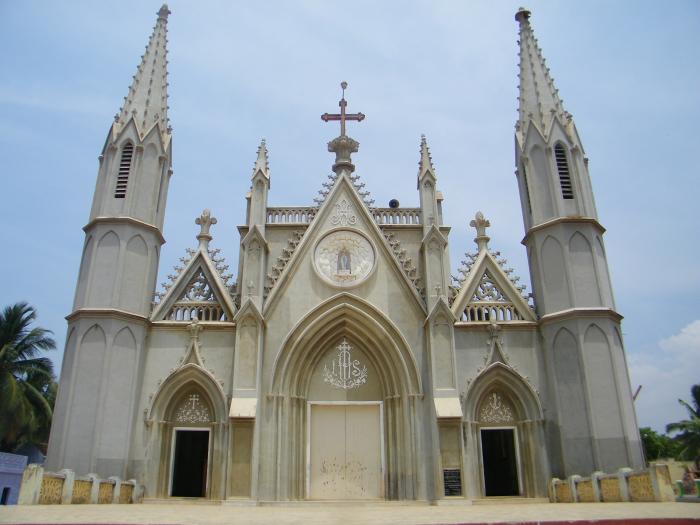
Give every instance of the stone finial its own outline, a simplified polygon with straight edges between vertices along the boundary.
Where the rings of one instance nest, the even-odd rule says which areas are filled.
[[[528,20],[531,15],[531,12],[525,8],[524,7],[520,7],[516,13],[515,16],[515,20],[521,23],[527,23]]]
[[[157,14],[158,14],[158,18],[167,21],[168,15],[172,13],[171,12],[168,7],[167,3],[164,3],[159,10]]]
[[[191,340],[198,342],[199,338],[199,334],[203,328],[199,323],[199,319],[196,317],[194,317],[191,323],[187,326],[190,333]]]
[[[195,219],[195,224],[200,225],[200,232],[196,237],[199,241],[199,248],[204,250],[208,249],[208,245],[212,238],[209,232],[212,225],[217,223],[217,219],[211,215],[210,209],[205,209],[200,217]]]
[[[269,166],[268,151],[266,145],[266,140],[263,138],[257,151],[257,158],[254,166],[253,173],[253,178],[259,171],[262,172],[265,177],[269,178]]]
[[[351,173],[354,171],[355,167],[351,159],[351,154],[357,152],[359,147],[359,143],[347,135],[343,135],[336,138],[328,143],[328,151],[336,154],[335,162],[332,168],[335,173],[339,175],[344,169]]]
[[[482,212],[478,211],[475,216],[475,218],[470,222],[470,226],[476,229],[477,237],[474,239],[477,244],[480,251],[484,250],[488,248],[488,242],[491,238],[486,235],[486,228],[490,226],[490,221],[484,218]]]

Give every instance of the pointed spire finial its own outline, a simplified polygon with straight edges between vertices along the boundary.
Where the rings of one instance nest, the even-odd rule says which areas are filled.
[[[206,209],[202,212],[201,216],[195,219],[195,224],[200,225],[200,232],[196,237],[199,242],[199,249],[204,250],[208,250],[208,245],[212,238],[210,234],[210,226],[217,223],[217,219],[211,215],[210,209]]]
[[[171,130],[168,117],[167,72],[167,22],[170,11],[167,4],[163,4],[157,14],[158,18],[141,61],[134,76],[125,101],[113,125],[114,133],[119,132],[132,117],[142,138],[154,125],[159,125],[164,143],[168,142]]]
[[[522,24],[527,23],[528,23],[531,12],[525,8],[524,7],[520,7],[516,13],[515,16],[515,20]]]
[[[514,16],[519,25],[519,102],[519,116],[516,128],[520,139],[523,139],[529,122],[534,123],[545,137],[549,132],[553,118],[559,118],[563,125],[567,123],[566,113],[553,80],[547,67],[530,24],[530,11],[521,7]]]
[[[435,172],[429,148],[427,142],[426,136],[422,133],[421,138],[420,150],[419,171],[418,175],[421,179],[426,170],[430,170],[435,177]]]
[[[266,144],[266,141],[263,137],[257,151],[257,156],[253,171],[253,178],[260,170],[265,177],[269,178],[269,163],[268,152]]]
[[[167,21],[168,15],[172,13],[171,12],[168,7],[167,3],[164,3],[161,7],[157,14],[158,14],[158,19],[161,20]]]
[[[488,243],[490,239],[486,233],[486,228],[490,226],[490,221],[485,218],[481,211],[478,211],[475,216],[475,218],[470,222],[470,226],[476,229],[477,236],[474,240],[477,244],[479,251],[484,250],[488,248]]]

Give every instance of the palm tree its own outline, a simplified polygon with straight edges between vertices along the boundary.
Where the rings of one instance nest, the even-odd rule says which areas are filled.
[[[55,348],[55,342],[49,335],[51,331],[38,327],[29,326],[36,320],[36,310],[26,303],[22,302],[4,308],[0,315],[0,450],[12,451],[26,442],[37,444],[44,442],[48,436],[52,412],[52,397],[55,397],[55,386],[52,363],[48,358],[39,356],[42,352]]]
[[[673,423],[668,424],[666,428],[666,432],[680,432],[673,438],[681,445],[680,454],[683,458],[695,461],[696,465],[700,462],[700,384],[691,386],[692,405],[685,401],[680,399],[677,401],[688,411],[689,419],[683,420]]]

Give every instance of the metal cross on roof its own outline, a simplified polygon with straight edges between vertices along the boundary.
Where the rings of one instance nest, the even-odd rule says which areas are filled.
[[[345,136],[345,130],[346,120],[354,120],[359,122],[366,118],[364,114],[360,112],[352,114],[347,114],[346,111],[347,102],[344,97],[344,93],[348,83],[344,81],[340,83],[342,90],[342,97],[339,103],[341,110],[340,114],[333,114],[325,113],[320,117],[324,122],[333,121],[340,121],[341,125],[341,131],[340,136]]]

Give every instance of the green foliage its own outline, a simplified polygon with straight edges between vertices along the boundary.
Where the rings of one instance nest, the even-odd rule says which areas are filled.
[[[679,444],[679,455],[683,459],[696,461],[696,465],[700,460],[700,384],[696,384],[691,387],[692,404],[680,399],[678,401],[688,412],[689,418],[673,423],[667,424],[666,431],[670,433],[675,432],[676,434],[673,439]]]
[[[679,451],[679,444],[666,434],[660,434],[649,427],[641,427],[640,434],[645,453],[646,461],[652,461],[661,458],[677,458]]]
[[[36,320],[36,311],[26,303],[19,303],[5,308],[0,314],[0,450],[12,451],[25,444],[33,444],[42,448],[48,440],[53,406],[56,393],[56,385],[51,361],[47,358],[39,355],[45,351],[55,349],[55,341],[48,335],[52,333],[42,328],[29,326]]]

